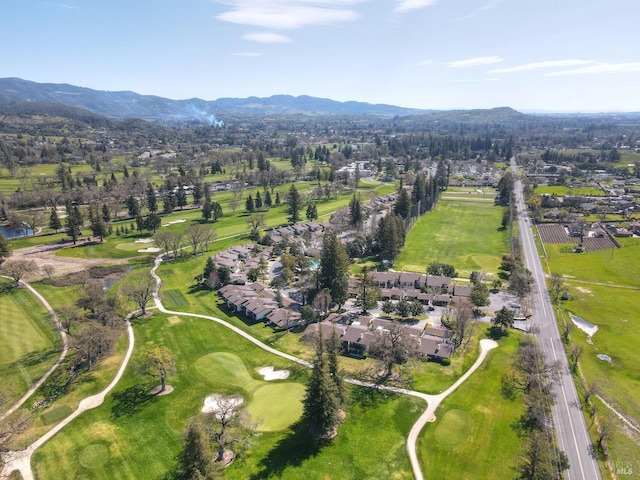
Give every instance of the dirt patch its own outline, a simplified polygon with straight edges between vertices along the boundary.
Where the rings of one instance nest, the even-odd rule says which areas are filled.
[[[151,395],[160,396],[167,395],[173,392],[174,388],[170,385],[166,385],[164,391],[161,391],[162,387],[161,385],[158,385],[151,390]]]
[[[589,289],[584,287],[578,286],[577,285],[576,289],[582,293],[590,295],[593,295],[593,292]]]
[[[53,269],[53,276],[60,276],[86,270],[92,267],[100,266],[104,266],[108,264],[124,264],[128,263],[128,259],[81,258],[55,256],[55,252],[75,246],[70,244],[53,244],[17,249],[12,252],[11,260],[21,260],[34,261],[38,267],[37,271],[25,277],[25,281],[33,281],[42,279],[47,277],[42,267],[46,265],[51,265]]]

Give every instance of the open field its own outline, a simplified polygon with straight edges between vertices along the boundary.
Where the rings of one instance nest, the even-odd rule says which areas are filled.
[[[25,288],[12,288],[7,291],[0,293],[0,312],[2,312],[2,321],[0,321],[0,375],[2,379],[3,389],[7,393],[9,402],[16,400],[52,366],[58,358],[61,341],[53,323],[44,307],[36,297]],[[0,286],[7,287],[13,282],[0,279]]]
[[[424,272],[429,263],[437,261],[454,265],[460,276],[467,276],[475,270],[491,273],[496,272],[501,262],[501,256],[509,251],[508,240],[508,231],[500,228],[504,208],[494,206],[492,202],[474,201],[474,196],[469,193],[470,201],[462,200],[458,194],[455,199],[449,199],[445,194],[441,197],[435,210],[421,217],[407,235],[405,246],[393,267],[397,270]]]
[[[501,339],[499,348],[491,352],[483,364],[472,376],[444,401],[436,412],[437,420],[425,426],[418,441],[418,453],[426,478],[459,479],[494,479],[513,478],[512,467],[516,464],[520,450],[521,441],[513,426],[524,410],[521,398],[507,399],[501,393],[501,377],[510,365],[511,356],[517,348],[520,335],[514,332],[509,336]]]
[[[576,195],[585,196],[604,196],[605,192],[601,189],[592,187],[581,187],[573,188],[563,185],[559,185],[549,186],[545,185],[543,186],[539,186],[534,189],[535,193],[539,195],[550,195],[554,194],[558,196]]]
[[[602,398],[627,417],[636,425],[640,425],[640,357],[637,346],[640,341],[640,316],[637,299],[640,294],[640,246],[636,245],[613,250],[586,254],[562,254],[554,249],[547,249],[550,272],[561,273],[569,290],[571,300],[561,303],[565,312],[570,312],[597,326],[598,330],[589,341],[585,333],[575,327],[571,334],[572,342],[584,348],[579,362],[588,385],[595,385]],[[625,426],[600,402],[596,401],[598,413],[613,429],[609,444],[613,461],[631,462],[636,468],[640,467],[640,437]],[[597,357],[598,353],[611,356],[611,363]],[[571,323],[567,315],[563,315],[562,321]]]
[[[180,447],[181,430],[189,418],[198,414],[205,397],[212,393],[241,393],[250,407],[254,391],[261,399],[266,385],[275,389],[265,394],[268,399],[278,394],[276,385],[296,385],[306,377],[296,366],[262,351],[223,328],[205,320],[182,317],[180,323],[170,323],[166,316],[157,314],[150,318],[136,322],[135,328],[138,345],[160,344],[168,346],[177,356],[178,375],[168,382],[176,389],[169,395],[153,398],[146,393],[151,384],[135,375],[130,367],[122,382],[99,409],[86,412],[35,453],[32,463],[39,479],[63,474],[67,478],[143,478],[160,479],[172,465]],[[306,434],[288,426],[276,431],[266,431],[255,439],[255,444],[248,454],[246,463],[236,462],[227,470],[226,477],[234,479],[261,478],[316,478],[320,472],[331,478],[382,478],[393,475],[399,479],[412,478],[403,440],[419,412],[417,400],[392,396],[369,408],[354,405],[349,408],[346,422],[340,427],[340,434],[331,446],[319,451],[310,443]],[[256,370],[267,365],[291,369],[293,373],[289,380],[267,383],[260,379]],[[369,453],[363,457],[362,448]]]

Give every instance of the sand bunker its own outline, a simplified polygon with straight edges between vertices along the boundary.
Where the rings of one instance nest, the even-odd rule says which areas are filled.
[[[226,405],[231,407],[239,405],[243,403],[243,397],[238,395],[230,397],[224,396],[220,394],[213,394],[206,397],[204,401],[204,405],[201,411],[204,413],[218,413],[220,410],[220,405],[223,398],[225,399]]]
[[[149,248],[139,249],[138,252],[141,253],[156,253],[161,251],[161,248],[155,247],[147,247]]]
[[[280,379],[284,379],[288,378],[290,374],[289,370],[274,370],[274,366],[269,366],[260,369],[259,374],[263,376],[265,381]]]
[[[163,226],[168,226],[174,224],[186,222],[186,220],[184,219],[177,219],[179,220],[175,220],[162,225]]]
[[[135,241],[134,243],[150,243],[154,241],[152,238],[145,238],[136,240]]]
[[[574,324],[581,330],[586,333],[589,337],[593,336],[598,330],[598,326],[590,323],[582,318],[572,314],[573,313],[569,313],[569,316]]]

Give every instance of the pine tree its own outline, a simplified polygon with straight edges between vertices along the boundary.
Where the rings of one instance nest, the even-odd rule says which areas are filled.
[[[306,218],[310,221],[316,220],[318,218],[317,207],[315,203],[310,203],[307,207],[306,214]]]
[[[49,221],[49,228],[53,229],[56,233],[61,227],[62,229],[62,224],[55,208],[52,208]]]
[[[148,183],[147,188],[146,195],[147,201],[147,205],[149,212],[153,213],[157,211],[158,209],[157,199],[155,193],[155,191],[151,183]]]
[[[336,426],[340,423],[340,401],[336,385],[329,373],[328,363],[325,358],[324,349],[324,341],[321,334],[315,345],[315,360],[310,380],[307,386],[306,394],[303,403],[303,417],[308,422],[311,433],[318,438],[334,437]]]
[[[66,223],[66,232],[71,238],[75,245],[78,238],[81,234],[81,228],[83,224],[83,219],[82,215],[77,206],[74,206],[68,213]]]
[[[403,220],[398,216],[391,212],[380,220],[376,234],[376,243],[380,251],[380,257],[384,260],[386,260],[393,264],[401,250],[405,240],[405,233]]]
[[[361,226],[363,219],[361,204],[358,196],[354,193],[349,205],[350,219],[350,225],[355,228],[359,230]]]
[[[245,210],[250,213],[253,213],[255,209],[255,206],[254,201],[251,195],[252,194],[249,194],[246,200],[245,205]]]
[[[332,301],[338,304],[339,308],[343,305],[347,298],[348,294],[348,273],[349,261],[346,249],[333,230],[329,230],[324,234],[320,268],[320,284],[321,288],[328,288],[331,294]]]
[[[401,188],[400,190],[394,206],[394,213],[405,219],[410,215],[411,211],[411,200],[405,188]]]
[[[263,205],[263,203],[261,195],[259,191],[256,192],[255,204],[255,208],[259,210],[262,209]]]
[[[302,206],[302,201],[301,196],[293,183],[290,188],[287,196],[288,208],[287,212],[290,215],[288,219],[291,224],[294,224],[300,221],[300,210]],[[276,203],[278,203],[278,197],[276,197]]]
[[[363,315],[367,314],[369,310],[376,308],[380,297],[380,290],[377,284],[369,274],[368,268],[366,266],[362,268],[361,275],[358,279],[357,294],[355,305],[361,307]]]

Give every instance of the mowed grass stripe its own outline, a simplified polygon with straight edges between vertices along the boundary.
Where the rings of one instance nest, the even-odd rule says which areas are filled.
[[[54,346],[52,334],[43,323],[48,314],[46,310],[38,300],[28,290],[15,288],[7,293],[0,295],[0,312],[2,312],[2,321],[0,321],[0,365],[14,362],[24,356],[32,352],[45,350]]]
[[[407,235],[405,246],[394,265],[396,270],[423,272],[429,263],[437,261],[454,265],[460,276],[468,275],[475,270],[490,272],[497,271],[503,254],[509,251],[507,230],[500,230],[503,208],[487,202],[472,202],[453,200],[442,196],[435,210],[422,216],[415,224]]]

